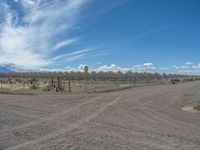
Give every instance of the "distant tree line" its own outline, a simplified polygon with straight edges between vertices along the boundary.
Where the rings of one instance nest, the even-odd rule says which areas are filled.
[[[149,80],[174,79],[199,79],[199,76],[187,75],[174,74],[170,74],[148,73],[147,72],[141,73],[129,71],[124,73],[124,72],[119,71],[117,72],[110,72],[112,71],[106,72],[97,72],[93,71],[87,74],[88,81],[89,80],[125,80],[126,81],[131,80],[131,81],[138,80],[136,81],[143,80]],[[72,72],[20,72],[4,73],[0,73],[0,78],[5,78],[10,79],[14,78],[15,79],[45,79],[58,78],[74,80],[84,80],[85,78],[85,73],[83,72],[76,72],[70,71]]]

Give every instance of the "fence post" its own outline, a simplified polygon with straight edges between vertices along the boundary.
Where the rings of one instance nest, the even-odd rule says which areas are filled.
[[[134,87],[136,87],[136,79],[134,77]]]
[[[88,70],[89,70],[88,66],[86,66],[84,67],[84,71],[85,85],[85,92],[89,91],[88,90],[87,88],[88,80]]]
[[[25,82],[23,82],[23,88],[25,91]]]
[[[68,82],[69,92],[71,92],[71,81],[70,77]]]
[[[54,88],[54,77],[52,77],[51,82],[51,87],[53,91]]]
[[[61,83],[62,85],[61,81],[61,77],[57,77],[57,83],[58,81],[57,86],[57,91],[61,91]]]

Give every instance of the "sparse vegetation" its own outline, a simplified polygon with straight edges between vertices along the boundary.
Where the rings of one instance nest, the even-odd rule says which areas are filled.
[[[52,88],[48,85],[49,86],[47,86],[42,90],[45,91],[51,91]]]
[[[194,76],[171,74],[146,73],[140,73],[129,71],[125,73],[120,71],[116,72],[92,72],[87,74],[87,84],[86,84],[84,72],[75,72],[37,72],[15,73],[16,72],[10,73],[0,73],[1,89],[13,89],[11,90],[20,89],[41,89],[41,91],[57,91],[57,92],[61,91],[71,92],[71,90],[74,92],[97,92],[110,91],[122,89],[129,87],[134,87],[151,85],[168,84],[166,83],[176,84],[181,82],[185,82],[199,80],[199,76]],[[68,84],[69,82],[70,80],[70,84]]]
[[[174,79],[170,80],[171,85],[172,84],[176,84],[180,82],[182,80],[178,79]]]
[[[30,88],[34,90],[37,89],[39,89],[39,84],[38,83],[35,83],[31,84]]]
[[[195,110],[200,111],[200,105],[198,105],[194,107]]]

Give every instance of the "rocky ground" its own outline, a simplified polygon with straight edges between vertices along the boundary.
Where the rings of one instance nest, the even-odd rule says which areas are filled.
[[[199,150],[200,144],[200,113],[197,111],[191,112],[181,109],[188,106],[194,107],[200,104],[200,82],[191,82],[187,83],[174,85],[164,85],[127,89],[127,90],[101,94],[82,94],[60,95],[20,95],[0,94],[0,149],[15,150]]]

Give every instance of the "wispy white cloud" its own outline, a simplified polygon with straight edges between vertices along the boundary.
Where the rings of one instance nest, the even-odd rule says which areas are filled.
[[[139,34],[132,37],[134,39],[135,39],[147,36],[154,33],[166,30],[172,28],[179,26],[181,24],[172,24],[174,25],[170,25],[164,26],[150,30]]]
[[[180,73],[185,74],[190,74],[199,75],[200,73],[200,64],[194,65],[194,63],[189,61],[184,63],[186,64],[181,66],[177,65],[173,65],[173,68],[177,71],[174,71]]]
[[[158,69],[163,70],[168,70],[170,68],[166,67],[161,67]]]
[[[193,69],[200,69],[200,64],[199,64],[195,66],[192,66]]]
[[[193,65],[194,63],[190,61],[188,61],[184,64],[187,65]]]
[[[62,59],[66,59],[67,62],[68,60],[68,62],[73,60],[77,60],[77,58],[80,58],[87,55],[88,52],[92,50],[93,49],[85,49],[81,50],[65,54],[57,56],[56,56],[50,59],[52,60],[49,61],[58,61],[59,60],[60,61]]]
[[[114,64],[110,64],[112,65],[104,65],[99,67],[95,69],[94,70],[94,71],[99,72],[103,71],[104,72],[113,71],[111,72],[116,72],[120,71],[125,72],[129,70],[130,69],[126,68],[120,67]]]
[[[28,7],[32,6],[36,4],[37,0],[20,0],[20,1],[24,6]],[[18,1],[14,0],[16,1],[14,2],[20,2]]]
[[[83,7],[87,4],[88,0],[68,0],[64,1],[60,0],[56,1],[40,0],[15,0],[16,3],[21,6],[22,11],[20,13],[16,10],[12,8],[4,1],[0,3],[1,10],[1,14],[3,17],[0,22],[0,64],[13,64],[26,68],[35,68],[47,66],[53,62],[50,61],[56,58],[51,58],[53,52],[78,41],[76,37],[71,39],[61,41],[56,43],[55,37],[60,34],[66,33],[71,28],[79,21],[79,15]],[[68,59],[72,61],[77,59],[83,57],[83,54],[72,57]]]
[[[189,67],[187,66],[183,66],[185,65],[181,66],[174,65],[172,66],[176,69],[189,69]]]
[[[18,3],[18,0],[14,0],[14,2]]]
[[[103,63],[99,61],[99,62],[96,63],[99,65],[101,65]]]
[[[144,63],[143,66],[149,67],[155,65],[152,63]]]
[[[132,70],[139,71],[139,72],[143,71],[147,71],[154,70],[156,69],[156,65],[155,67],[154,64],[150,62],[148,62],[146,63],[133,66]]]
[[[53,48],[52,50],[54,51],[59,49],[70,45],[74,43],[79,39],[77,38],[72,38],[74,39],[69,39],[62,41],[61,41],[57,43],[56,44]]]

